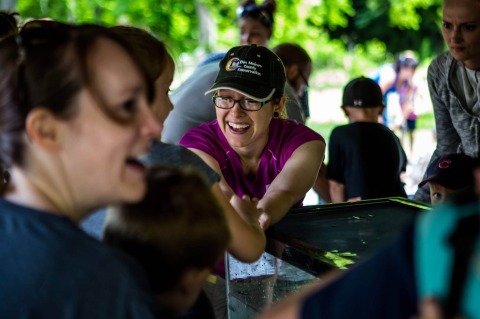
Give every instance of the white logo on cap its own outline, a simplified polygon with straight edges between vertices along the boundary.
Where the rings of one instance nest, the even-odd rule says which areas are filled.
[[[226,64],[225,69],[229,72],[234,71],[252,74],[255,75],[260,76],[262,75],[260,71],[263,67],[263,66],[253,61],[248,61],[242,60],[238,57],[234,57],[229,60]]]
[[[353,105],[356,106],[362,106],[363,102],[361,99],[354,99],[353,101]]]

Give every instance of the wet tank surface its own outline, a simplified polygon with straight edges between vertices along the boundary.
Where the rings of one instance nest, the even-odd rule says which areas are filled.
[[[230,256],[226,259],[229,318],[234,319],[252,318],[265,307],[294,292],[313,281],[322,279],[322,275],[333,269],[347,269],[368,256],[380,247],[394,238],[419,212],[429,210],[429,206],[421,203],[401,198],[387,198],[354,202],[309,206],[293,209],[278,223],[270,227],[267,232],[268,242],[266,251],[257,262],[250,264],[243,263]]]

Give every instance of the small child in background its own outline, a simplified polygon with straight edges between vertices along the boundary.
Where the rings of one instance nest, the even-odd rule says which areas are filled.
[[[201,294],[203,284],[212,269],[222,257],[230,241],[230,234],[224,214],[203,178],[196,171],[157,166],[150,168],[147,177],[147,193],[141,202],[133,204],[124,204],[109,211],[106,218],[103,241],[109,245],[118,248],[134,258],[145,270],[152,289],[165,314],[185,318],[214,318],[213,309],[206,296]],[[205,301],[195,304],[196,299]]]
[[[387,127],[377,122],[384,109],[383,98],[380,86],[371,79],[362,76],[351,80],[344,88],[341,107],[350,122],[345,125],[338,126],[332,130],[329,140],[329,160],[325,176],[328,180],[331,198],[333,202],[355,201],[360,200],[400,196],[407,198],[401,176],[406,170],[407,159],[398,137]]]
[[[430,193],[431,203],[434,205],[442,204],[441,203],[470,195],[474,193],[474,183],[473,170],[475,166],[475,162],[474,159],[464,154],[458,153],[451,153],[441,157],[436,161],[431,163],[427,168],[426,175],[426,179],[420,182],[418,186],[421,187],[427,183],[430,183]]]

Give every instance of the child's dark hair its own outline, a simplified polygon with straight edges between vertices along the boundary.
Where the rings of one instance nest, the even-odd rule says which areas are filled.
[[[134,204],[125,204],[108,212],[105,227],[103,241],[110,245],[118,248],[136,259],[144,268],[154,293],[161,293],[173,288],[188,269],[201,269],[207,267],[213,268],[227,248],[230,240],[230,234],[224,214],[203,177],[196,171],[157,166],[149,169],[147,176],[147,193],[141,202]]]

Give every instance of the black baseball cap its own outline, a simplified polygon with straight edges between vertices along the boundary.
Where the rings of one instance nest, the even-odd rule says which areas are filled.
[[[345,86],[343,94],[342,105],[344,106],[364,108],[383,106],[383,95],[379,86],[376,82],[371,79],[362,76],[352,80]]]
[[[228,89],[236,91],[250,98],[263,102],[269,100],[277,91],[281,96],[284,93],[286,80],[285,68],[279,57],[268,48],[254,45],[240,46],[231,48],[219,64],[220,68],[219,72],[213,85],[205,94],[221,89]]]
[[[425,179],[419,183],[418,187],[421,187],[428,182],[434,182],[453,190],[461,189],[470,186],[474,185],[473,169],[479,164],[473,158],[461,153],[453,153],[444,155],[428,166]]]

